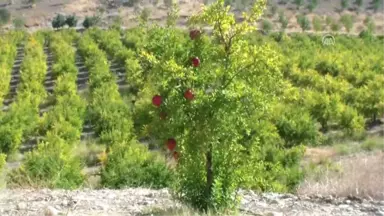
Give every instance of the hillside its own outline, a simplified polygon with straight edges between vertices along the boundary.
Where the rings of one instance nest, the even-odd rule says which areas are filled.
[[[167,8],[161,0],[156,4],[152,4],[156,1],[142,0],[133,6],[124,6],[116,0],[108,4],[106,0],[80,0],[76,1],[72,0],[39,0],[32,9],[24,0],[12,0],[13,4],[8,6],[9,0],[0,0],[0,7],[9,9],[13,18],[22,18],[28,29],[32,31],[36,29],[47,28],[51,28],[51,22],[58,13],[67,15],[74,14],[80,18],[80,22],[86,16],[91,16],[97,14],[97,11],[102,11],[103,22],[102,26],[110,24],[119,15],[123,21],[123,26],[129,28],[137,25],[136,15],[145,8],[150,9],[150,20],[159,23],[164,22],[167,16]],[[384,34],[384,17],[383,4],[375,11],[372,0],[364,0],[362,4],[359,8],[351,1],[347,1],[348,5],[346,9],[342,10],[341,5],[342,0],[337,0],[333,1],[327,0],[320,0],[312,13],[307,8],[309,3],[304,0],[302,6],[298,9],[294,1],[268,0],[269,5],[263,18],[272,22],[276,31],[280,28],[278,12],[283,11],[289,22],[286,32],[301,32],[295,16],[302,14],[306,14],[311,21],[315,15],[323,19],[330,17],[335,20],[339,20],[342,15],[349,14],[354,16],[354,26],[350,32],[357,34],[361,32],[365,27],[364,20],[368,17],[372,19],[376,26],[376,33],[381,35]],[[204,1],[200,0],[187,1],[183,0],[179,2],[180,13],[179,11],[180,18],[178,22],[179,26],[184,27],[186,23],[187,18],[199,10]],[[243,7],[240,0],[237,0],[232,3],[235,8],[243,9]],[[339,30],[345,32],[344,27]],[[81,27],[81,22],[78,23],[79,27]],[[329,28],[324,31],[330,31]],[[116,1],[117,3],[111,4]]]

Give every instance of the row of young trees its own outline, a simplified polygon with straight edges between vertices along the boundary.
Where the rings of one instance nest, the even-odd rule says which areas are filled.
[[[0,60],[0,77],[3,77],[0,81],[0,104],[2,104],[5,96],[8,94],[11,77],[12,68],[17,54],[17,48],[24,38],[24,33],[15,31],[16,32],[10,32],[4,35],[0,36],[0,45],[1,43],[0,52],[1,57]]]
[[[330,16],[323,18],[319,16],[313,16],[312,20],[307,16],[302,14],[296,16],[297,23],[304,33],[306,31],[312,30],[316,32],[329,31],[336,32],[340,32],[343,27],[347,33],[351,32],[355,25],[355,16],[348,14],[343,14],[338,20]],[[367,16],[363,23],[364,24],[362,32],[367,32],[371,34],[375,33],[376,28],[374,20]],[[281,31],[285,31],[289,23],[289,19],[282,10],[279,14],[278,23],[279,21],[279,27]],[[262,30],[268,33],[275,29],[274,24],[269,20],[265,18],[261,23]]]
[[[49,48],[54,57],[53,68],[53,74],[57,79],[55,89],[53,94],[54,98],[54,106],[51,110],[44,114],[40,121],[38,134],[43,137],[43,141],[38,144],[37,148],[32,151],[27,153],[24,161],[22,167],[10,175],[12,184],[27,185],[72,189],[76,188],[83,184],[85,178],[82,172],[82,165],[80,159],[75,157],[74,151],[79,143],[86,109],[86,103],[77,93],[76,78],[77,80],[77,69],[75,65],[75,50],[72,43],[77,35],[73,32],[61,32],[59,33],[50,33],[47,35],[49,43]]]
[[[307,0],[309,1],[303,0],[280,0],[279,3],[284,5],[291,2],[292,3],[296,5],[297,10],[303,9],[303,8],[307,9],[311,12],[317,8],[319,4],[319,0]],[[364,2],[363,0],[341,0],[339,5],[341,10],[341,11],[345,10],[349,8],[355,9],[358,12],[362,9]],[[378,0],[372,0],[374,1],[370,1],[368,5],[370,5],[374,10],[376,12],[379,10],[383,3],[382,1]],[[272,3],[270,6],[271,7],[271,11],[276,11],[278,6],[277,5]],[[231,2],[231,0],[228,1]]]
[[[64,27],[67,26],[70,28],[72,28],[77,27],[78,19],[75,15],[71,15],[65,16],[61,14],[58,14],[52,21],[52,27],[55,29],[59,29]],[[84,28],[88,28],[97,25],[100,21],[100,17],[96,15],[94,16],[86,16],[82,24]]]
[[[21,83],[18,85],[16,101],[12,103],[9,111],[0,115],[0,152],[11,154],[17,152],[21,143],[25,141],[28,136],[33,134],[36,131],[39,119],[39,105],[45,98],[47,94],[43,85],[47,68],[46,61],[46,56],[43,51],[44,35],[40,33],[37,33],[28,37],[25,47],[25,55],[21,67]]]
[[[168,184],[171,177],[164,161],[149,153],[145,146],[139,144],[133,131],[132,115],[128,106],[121,98],[115,78],[109,69],[109,64],[105,53],[100,50],[97,44],[93,40],[91,35],[95,33],[91,31],[84,34],[79,41],[79,51],[85,59],[86,65],[90,74],[89,88],[90,92],[90,98],[88,108],[88,117],[96,133],[99,137],[101,143],[106,145],[108,154],[101,172],[101,184],[106,187],[118,188],[128,186],[150,186],[152,185],[164,187]]]
[[[376,121],[383,113],[383,97],[379,96],[384,93],[378,86],[382,85],[384,63],[380,60],[384,58],[384,54],[380,47],[382,40],[377,38],[362,38],[343,36],[335,36],[335,44],[332,46],[323,46],[321,36],[311,36],[298,34],[294,34],[289,37],[283,34],[272,34],[271,37],[266,37],[254,35],[249,39],[257,43],[264,42],[271,44],[274,48],[280,51],[285,57],[282,69],[286,78],[288,79],[299,88],[309,88],[332,95],[333,94],[338,94],[344,104],[356,110],[360,116],[364,116],[368,123]],[[368,96],[363,98],[363,91]]]

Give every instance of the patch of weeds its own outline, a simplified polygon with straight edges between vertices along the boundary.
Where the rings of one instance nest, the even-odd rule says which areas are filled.
[[[356,153],[360,151],[359,145],[356,144],[352,142],[344,142],[346,143],[342,143],[334,145],[334,148],[338,155],[342,155],[343,156],[352,154]]]
[[[361,148],[366,151],[383,150],[384,150],[384,140],[382,138],[378,137],[371,137],[373,138],[369,138],[366,140],[361,144]]]

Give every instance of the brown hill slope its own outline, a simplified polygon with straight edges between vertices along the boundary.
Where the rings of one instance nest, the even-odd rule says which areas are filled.
[[[25,3],[33,0],[0,0],[0,8],[7,8],[11,13],[13,19],[20,18],[24,20],[26,27],[30,30],[34,30],[42,28],[51,28],[51,22],[54,16],[59,13],[64,14],[75,14],[80,18],[79,27],[81,27],[81,23],[83,18],[88,15],[95,15],[99,10],[103,11],[103,24],[104,26],[111,22],[113,18],[118,16],[122,17],[124,27],[131,27],[137,24],[135,17],[142,9],[147,8],[151,11],[150,16],[150,20],[158,22],[163,22],[166,18],[168,9],[164,3],[165,0],[136,0],[138,3],[133,6],[124,6],[123,2],[135,1],[133,0],[37,0],[36,4]],[[352,0],[349,1],[349,6],[344,10],[341,9],[341,0],[318,0],[318,6],[310,13],[308,7],[310,1],[302,1],[305,3],[298,9],[292,0],[269,0],[267,9],[263,19],[267,19],[273,23],[273,30],[279,30],[280,26],[278,13],[283,11],[289,22],[287,30],[289,32],[302,31],[297,23],[296,16],[300,14],[306,14],[311,21],[314,16],[318,16],[324,20],[327,16],[331,17],[335,20],[339,20],[342,15],[347,14],[351,14],[354,18],[354,25],[351,32],[355,34],[358,33],[365,28],[364,20],[369,17],[373,20],[376,26],[376,34],[384,34],[384,14],[382,5],[376,12],[372,4],[373,0],[363,0],[363,4],[359,10]],[[203,2],[211,2],[214,0],[179,0],[180,13],[180,19],[178,25],[183,26],[187,18],[192,14],[200,9]],[[232,0],[233,8],[242,9],[243,7],[241,3],[247,0]],[[11,22],[5,28],[12,28]],[[343,27],[340,31],[345,32]],[[12,1],[12,5],[8,3]],[[324,31],[329,31],[329,28]]]

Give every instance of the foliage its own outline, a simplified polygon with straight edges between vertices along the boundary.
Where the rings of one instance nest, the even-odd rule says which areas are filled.
[[[299,8],[304,4],[304,0],[293,0],[293,3],[296,4],[297,8],[297,9],[301,9]]]
[[[374,33],[375,32],[375,28],[376,28],[374,20],[369,17],[368,17],[364,20],[364,24],[366,25],[366,30],[371,33]]]
[[[323,24],[323,20],[319,17],[318,16],[314,16],[312,22],[313,27],[316,32],[324,30]]]
[[[310,0],[308,7],[309,11],[312,12],[318,5],[318,0]]]
[[[88,28],[93,27],[98,25],[100,21],[100,17],[98,16],[86,16],[84,20],[82,26],[83,24],[83,27],[87,29]]]
[[[80,139],[85,109],[85,104],[77,94],[76,84],[77,74],[77,70],[74,65],[75,61],[75,52],[71,45],[75,35],[70,30],[48,35],[50,42],[50,48],[54,56],[53,72],[57,77],[56,87],[54,91],[55,101],[53,109],[44,114],[41,120],[41,124],[39,130],[39,134],[44,137],[43,142],[39,143],[38,148],[34,150],[27,155],[22,167],[12,174],[11,181],[17,185],[29,185],[55,188],[56,187],[70,189],[76,188],[82,185],[84,178],[82,171],[82,165],[79,159],[73,156],[73,147]]]
[[[151,10],[148,8],[144,8],[140,13],[138,17],[139,21],[142,25],[148,22],[149,19],[151,15]]]
[[[9,176],[9,182],[16,186],[36,186],[52,188],[74,189],[81,186],[85,178],[84,174],[82,174],[82,166],[78,159],[74,158],[72,153],[68,150],[68,146],[65,142],[65,140],[55,135],[51,134],[47,137],[47,143],[43,142],[38,146],[37,150],[27,153],[22,166],[18,169],[12,172]]]
[[[288,148],[301,144],[306,145],[315,145],[319,143],[319,137],[320,135],[316,126],[316,122],[312,117],[308,110],[302,107],[300,108],[298,107],[284,105],[274,110],[279,113],[274,121],[280,137],[285,141],[285,147]]]
[[[214,209],[218,211],[236,206],[237,202],[234,193],[239,186],[253,187],[267,190],[273,188],[284,190],[287,183],[277,177],[278,170],[284,170],[283,166],[276,165],[276,172],[270,175],[260,176],[260,181],[254,182],[249,179],[259,177],[257,173],[246,174],[249,163],[244,163],[244,158],[254,159],[252,164],[264,169],[268,169],[260,155],[258,139],[260,135],[254,134],[250,131],[261,131],[255,128],[255,120],[267,113],[269,101],[276,96],[281,77],[277,67],[276,54],[267,46],[251,46],[239,37],[254,29],[249,23],[261,15],[265,2],[257,2],[249,14],[245,14],[245,21],[237,24],[222,0],[203,9],[201,14],[191,17],[189,22],[194,29],[201,25],[214,26],[212,39],[204,34],[192,41],[181,35],[175,29],[156,27],[146,30],[148,43],[141,52],[141,64],[143,71],[134,80],[143,84],[136,103],[136,107],[141,107],[140,112],[146,110],[149,122],[141,127],[162,147],[163,140],[174,137],[178,146],[176,151],[180,153],[175,175],[174,196],[200,210]],[[151,95],[162,94],[164,102],[159,108],[143,108],[149,106]],[[196,98],[192,101],[185,101],[182,95],[187,88],[191,88]],[[198,56],[202,65],[193,69],[190,65],[190,56]],[[161,111],[167,113],[166,120],[161,120],[158,116]],[[283,151],[281,147],[275,147],[270,152]],[[287,172],[282,175],[288,178],[292,172]],[[288,188],[296,184],[292,182]],[[208,89],[214,92],[207,93]],[[238,125],[234,126],[235,121]]]
[[[29,37],[25,49],[25,56],[21,66],[22,73],[21,74],[21,81],[18,87],[18,91],[16,101],[11,105],[10,109],[7,113],[0,117],[0,152],[11,154],[15,152],[23,141],[25,136],[29,135],[36,129],[38,118],[39,118],[38,107],[42,100],[45,98],[46,94],[43,84],[43,80],[45,79],[46,67],[46,57],[44,54],[42,44],[44,40],[42,34],[38,33]]]
[[[122,30],[121,29],[121,28],[123,21],[122,17],[119,15],[117,16],[113,19],[112,26],[111,24],[110,29],[118,31]]]
[[[335,22],[333,18],[331,16],[327,16],[325,22],[327,26],[329,26],[333,23]]]
[[[0,58],[0,75],[2,78],[0,81],[0,103],[2,103],[5,95],[9,92],[8,91],[11,79],[11,72],[13,64],[15,58],[17,53],[16,51],[16,47],[22,40],[24,36],[24,34],[20,32],[16,31],[15,32],[11,32],[7,33],[2,36],[0,36],[0,42],[3,46],[0,46],[0,52],[2,56],[2,58]]]
[[[23,18],[19,17],[15,18],[13,20],[13,25],[15,29],[22,29],[24,27],[25,21]]]
[[[347,32],[350,32],[353,27],[354,21],[354,17],[353,19],[352,15],[343,15],[340,19],[340,21],[344,26]]]
[[[358,7],[361,7],[363,4],[363,0],[356,0],[355,3]]]
[[[69,27],[76,27],[77,25],[77,21],[78,23],[77,17],[74,15],[70,15],[66,17],[65,25],[66,23],[68,26]]]
[[[2,173],[2,171],[6,164],[6,161],[7,155],[3,154],[0,154],[0,173]]]
[[[349,5],[349,0],[341,0],[341,6],[342,10],[345,10]]]
[[[297,17],[297,21],[301,28],[303,32],[311,29],[311,27],[309,19],[304,15],[298,15]]]
[[[336,22],[331,23],[331,30],[334,32],[339,32],[341,28],[341,25],[339,23],[335,21]]]
[[[8,23],[9,22],[11,17],[11,13],[5,8],[0,8],[0,26],[1,26]]]
[[[287,28],[288,24],[288,20],[286,16],[285,17],[284,12],[280,12],[279,15],[279,21],[281,24],[281,29],[284,30]]]
[[[383,4],[384,3],[380,0],[373,0],[372,4],[373,2],[373,5],[374,11],[377,12]]]
[[[61,28],[65,26],[64,25],[66,24],[66,17],[64,15],[60,14],[58,14],[52,21],[52,27],[55,29]]]
[[[265,19],[266,20],[263,20],[262,24],[262,28],[265,33],[268,34],[269,34],[272,29],[273,29],[273,25],[270,21]]]
[[[179,14],[180,8],[179,10],[178,4],[175,3],[169,10],[168,8],[167,17],[166,23],[168,27],[173,26],[175,26],[179,17],[178,12]]]
[[[106,162],[101,171],[101,185],[104,187],[114,188],[135,187],[165,188],[171,186],[173,174],[171,170],[167,167],[164,159],[154,153],[150,153],[143,145],[136,143],[121,143],[110,148],[110,153],[108,154]]]

